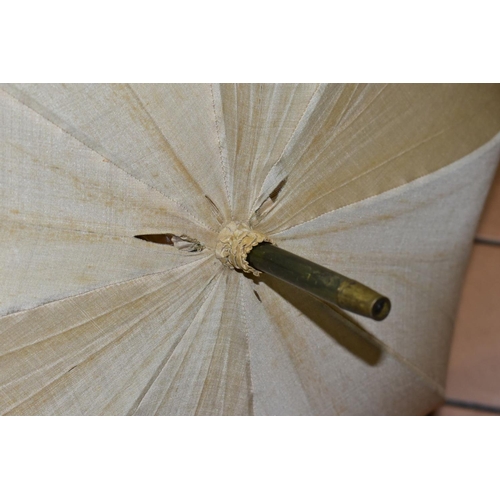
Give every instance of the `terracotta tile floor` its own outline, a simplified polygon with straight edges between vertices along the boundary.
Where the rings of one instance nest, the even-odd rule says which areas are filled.
[[[483,212],[464,283],[454,335],[446,385],[446,398],[448,403],[440,408],[434,415],[500,415],[500,168],[499,168]],[[468,405],[469,408],[457,406],[461,404]]]

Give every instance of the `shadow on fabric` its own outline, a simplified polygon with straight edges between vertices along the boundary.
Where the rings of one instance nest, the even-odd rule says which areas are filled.
[[[258,277],[246,275],[256,283],[264,283],[312,321],[333,340],[368,365],[375,366],[381,361],[384,351],[383,347],[377,339],[353,319],[340,309],[330,305],[291,285],[266,274],[262,274]]]

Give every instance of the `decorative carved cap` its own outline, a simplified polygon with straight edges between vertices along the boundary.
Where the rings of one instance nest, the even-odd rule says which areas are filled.
[[[248,273],[252,273],[257,277],[261,272],[253,268],[247,262],[246,257],[253,247],[263,242],[272,242],[268,237],[252,230],[246,224],[239,222],[230,222],[219,234],[218,241],[215,251],[216,256],[223,264],[232,269],[238,269]]]

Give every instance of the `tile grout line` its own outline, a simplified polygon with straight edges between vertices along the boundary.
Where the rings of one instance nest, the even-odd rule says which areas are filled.
[[[500,246],[500,241],[490,239],[481,237],[477,237],[474,239],[474,243],[476,244],[485,245],[496,246]]]
[[[447,406],[455,407],[474,410],[481,411],[497,415],[500,415],[500,407],[493,406],[480,403],[449,398],[444,400],[442,407]],[[474,239],[474,244],[490,246],[500,246],[500,241],[482,237],[477,235]]]
[[[479,403],[460,400],[454,399],[445,399],[443,406],[449,406],[462,408],[476,410],[500,415],[500,408],[495,406],[487,405]]]

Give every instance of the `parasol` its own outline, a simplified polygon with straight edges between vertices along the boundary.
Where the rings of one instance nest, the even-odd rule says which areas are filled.
[[[0,413],[5,414],[168,414],[423,414],[435,407],[442,399],[450,339],[461,280],[476,225],[500,152],[500,89],[493,85],[44,85],[3,85],[0,94],[1,172]],[[392,299],[392,313],[382,322],[351,314],[256,269],[258,261],[254,249],[264,249],[265,242],[355,279]]]

